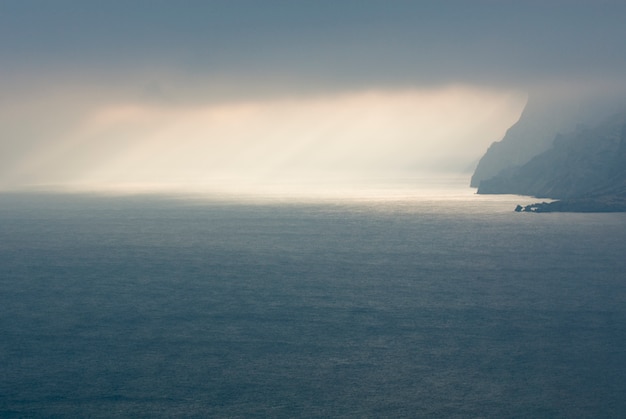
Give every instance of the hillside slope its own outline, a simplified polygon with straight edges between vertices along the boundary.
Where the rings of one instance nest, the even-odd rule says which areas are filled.
[[[536,156],[520,167],[508,170],[500,175],[481,182],[478,190],[478,194],[515,194],[562,200],[558,203],[534,205],[534,210],[610,211],[626,211],[626,112],[612,116],[593,128],[580,127],[569,135],[558,135],[554,140],[552,148]]]
[[[483,181],[505,174],[525,164],[537,155],[549,150],[555,137],[560,133],[565,133],[573,131],[580,125],[595,126],[608,116],[626,109],[626,94],[618,89],[610,92],[588,91],[572,91],[565,89],[564,91],[536,92],[530,94],[528,102],[518,122],[509,129],[501,141],[492,144],[481,159],[471,179],[471,186],[478,188]]]

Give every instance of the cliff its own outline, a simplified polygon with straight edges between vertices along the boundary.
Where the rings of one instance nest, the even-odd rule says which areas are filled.
[[[561,88],[530,93],[528,102],[518,122],[509,129],[501,141],[492,144],[481,159],[471,179],[471,186],[480,189],[482,182],[492,178],[510,175],[519,167],[527,163],[534,157],[550,149],[557,134],[571,132],[581,125],[594,126],[607,116],[626,109],[626,95],[622,90],[614,89],[610,91],[580,88],[576,90]]]
[[[555,137],[551,148],[533,158],[525,164],[515,168],[511,168],[492,178],[481,182],[477,192],[481,194],[517,194],[546,198],[559,199],[559,202],[535,204],[518,210],[543,212],[548,211],[626,211],[626,111],[614,115],[592,128],[580,126],[568,135],[560,134]]]

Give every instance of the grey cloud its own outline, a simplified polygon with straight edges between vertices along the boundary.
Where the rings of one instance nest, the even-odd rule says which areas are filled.
[[[0,18],[0,52],[8,72],[18,74],[28,70],[34,77],[70,75],[90,81],[130,79],[147,72],[144,84],[157,77],[176,74],[183,79],[228,79],[249,89],[265,84],[290,90],[306,84],[312,89],[356,88],[369,85],[388,86],[426,85],[451,83],[512,84],[523,85],[559,79],[621,78],[626,70],[626,3],[615,1],[419,1],[277,1],[182,1],[88,2],[63,0],[52,2],[26,0],[3,2]]]

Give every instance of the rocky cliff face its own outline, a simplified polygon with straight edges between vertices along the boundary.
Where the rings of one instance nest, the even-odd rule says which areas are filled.
[[[518,122],[511,127],[501,141],[492,144],[480,161],[471,179],[471,186],[484,191],[486,187],[481,187],[483,182],[493,178],[510,177],[520,167],[527,163],[534,157],[550,149],[557,134],[571,132],[582,125],[593,126],[608,116],[626,108],[626,96],[623,91],[573,90],[563,88],[557,91],[549,91],[531,93],[526,107]]]
[[[522,166],[508,170],[495,177],[481,182],[477,192],[483,194],[515,194],[558,199],[576,199],[615,195],[622,195],[626,198],[626,112],[612,116],[593,128],[579,127],[572,133],[565,135],[557,135],[551,148],[533,158]]]

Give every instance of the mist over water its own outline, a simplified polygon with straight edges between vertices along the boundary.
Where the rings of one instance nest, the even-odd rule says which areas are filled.
[[[466,185],[481,155],[518,120],[529,95],[548,98],[547,118],[565,98],[614,96],[624,91],[626,2],[614,1],[350,1],[221,0],[177,2],[0,1],[0,418],[47,417],[373,417],[495,418],[512,417],[623,417],[626,410],[626,214],[515,214],[514,207],[537,201],[529,197],[476,195]]]
[[[1,194],[0,219],[0,360],[4,366],[0,381],[0,415],[4,417],[43,416],[180,416],[437,417],[617,417],[626,407],[622,396],[626,388],[623,347],[626,342],[626,264],[624,260],[625,214],[517,214],[512,209],[527,198],[508,196],[480,196],[456,182],[446,186],[445,182],[429,189],[401,186],[365,189],[343,199],[298,199],[281,194],[238,200],[231,195],[181,194],[120,195],[27,193]]]
[[[520,91],[449,85],[434,89],[374,90],[229,102],[182,104],[116,101],[112,98],[104,103],[93,103],[92,97],[68,100],[62,96],[42,99],[49,106],[27,107],[0,116],[8,140],[0,140],[0,190],[17,190],[27,188],[66,188],[85,191],[121,189],[125,190],[210,188],[245,188],[302,182],[304,188],[316,181],[332,186],[333,182],[364,182],[420,176],[438,176],[470,171],[488,144],[502,137],[506,129],[518,118],[526,98]],[[63,100],[64,107],[56,109],[54,103]],[[32,120],[41,121],[33,127]]]

